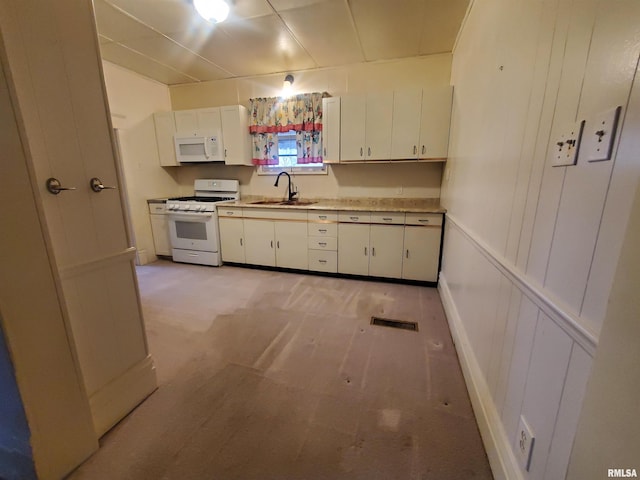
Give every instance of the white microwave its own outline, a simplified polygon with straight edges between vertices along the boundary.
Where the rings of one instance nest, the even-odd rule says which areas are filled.
[[[223,150],[221,143],[221,136],[219,132],[191,131],[189,132],[176,132],[174,137],[176,157],[179,163],[183,163],[224,161]]]

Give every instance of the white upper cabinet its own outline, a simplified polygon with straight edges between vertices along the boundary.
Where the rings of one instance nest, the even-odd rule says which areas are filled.
[[[174,140],[175,127],[174,112],[159,112],[154,114],[154,120],[156,136],[156,140],[158,151],[160,166],[176,166],[180,165],[176,158]]]
[[[424,89],[422,93],[422,107],[420,123],[420,142],[419,159],[446,159],[448,155],[448,145],[452,103],[453,87],[448,86]]]
[[[204,130],[208,132],[220,133],[222,129],[221,113],[221,109],[216,107],[217,108],[211,108],[199,109],[195,110],[197,121],[197,128],[200,130]]]
[[[198,119],[195,110],[182,110],[173,112],[174,115],[176,131],[181,132],[193,131],[198,130]]]
[[[251,166],[251,138],[248,130],[249,116],[247,108],[241,105],[234,105],[220,108],[224,149],[224,160],[226,165],[244,165]]]
[[[341,114],[340,161],[344,162],[365,160],[365,136],[366,114],[366,95],[349,95],[341,98]]]
[[[420,122],[423,93],[421,89],[395,91],[393,101],[393,118],[392,137],[391,158],[396,159],[419,159],[421,122]]]
[[[341,109],[341,97],[328,97],[323,99],[323,129],[322,133],[323,151],[323,163],[338,163],[340,159],[340,149]]]
[[[425,89],[411,89],[380,93],[348,95],[341,98],[340,155],[340,162],[388,160],[445,160],[447,156],[452,96],[452,86],[444,86]]]

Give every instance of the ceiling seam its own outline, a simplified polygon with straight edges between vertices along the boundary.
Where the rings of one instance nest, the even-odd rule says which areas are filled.
[[[220,66],[183,45],[179,42],[142,21],[133,15],[121,8],[115,5],[108,0],[102,0],[108,5],[131,19],[156,33],[183,49],[191,53],[211,65],[232,77],[236,77],[237,75]],[[163,65],[163,63],[156,60],[152,57],[136,51],[135,49],[129,48],[129,49]],[[199,82],[203,80],[187,75]],[[123,46],[120,42],[115,42]]]
[[[320,66],[314,57],[304,46],[298,39],[294,33],[289,27],[277,10],[273,6],[270,0],[265,0],[271,9],[273,13],[279,20],[283,26],[289,33],[294,40],[298,45],[311,59],[316,67]]]
[[[347,10],[350,22],[354,30],[360,52],[364,61],[369,61],[364,51],[359,31],[358,30],[353,13],[349,0],[344,0],[344,3]]]

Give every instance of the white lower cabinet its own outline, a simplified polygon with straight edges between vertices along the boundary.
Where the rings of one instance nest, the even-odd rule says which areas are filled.
[[[255,265],[272,266],[276,266],[276,259],[274,235],[274,222],[266,219],[245,219],[243,220],[245,240],[245,253],[246,263]]]
[[[404,253],[402,261],[402,278],[410,280],[428,281],[433,282],[437,281],[441,235],[441,228],[434,228],[415,226],[406,226],[404,229]]]
[[[369,275],[369,257],[370,251],[369,242],[370,224],[346,223],[340,223],[338,226],[338,273],[358,275]]]
[[[308,266],[307,226],[306,222],[286,221],[274,221],[275,233],[276,257],[276,266],[284,268],[300,269],[307,270]]]
[[[244,230],[243,219],[240,217],[220,217],[219,222],[221,253],[223,262],[246,263],[244,241]]]
[[[172,256],[172,251],[167,217],[166,213],[166,205],[163,203],[149,203],[150,219],[154,246],[156,255],[168,256]]]
[[[371,225],[369,242],[371,251],[369,261],[369,275],[379,277],[396,278],[400,278],[402,273],[402,256],[404,227],[401,225]]]

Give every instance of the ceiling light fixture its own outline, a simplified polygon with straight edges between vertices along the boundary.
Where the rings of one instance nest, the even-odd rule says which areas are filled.
[[[219,23],[225,20],[229,14],[230,6],[223,0],[193,0],[193,4],[197,12],[207,21],[215,23]]]
[[[287,74],[284,80],[283,85],[282,92],[282,96],[287,96],[291,94],[292,92],[292,85],[294,81],[294,79],[293,75],[289,74]]]

